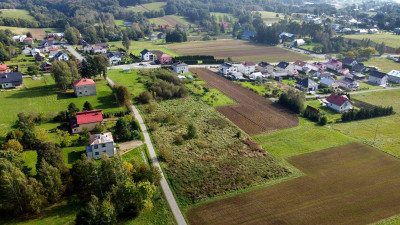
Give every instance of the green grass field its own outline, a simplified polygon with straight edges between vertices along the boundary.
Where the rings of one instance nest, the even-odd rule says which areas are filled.
[[[202,80],[196,80],[191,83],[187,83],[187,87],[195,94],[199,96],[206,102],[214,107],[238,104],[236,102],[215,88],[210,88],[210,92],[205,92],[202,85],[206,85],[206,82]]]
[[[277,22],[282,19],[284,19],[284,15],[278,13],[265,11],[260,11],[256,12],[261,14],[261,18],[265,21],[263,22],[269,23],[273,23]],[[277,13],[279,16],[280,17],[276,17]]]
[[[122,156],[123,159],[128,162],[132,160],[133,159],[137,162],[145,163],[144,162],[143,157],[141,152],[141,148],[139,147],[136,148],[131,150],[123,155]]]
[[[315,124],[315,123],[300,117],[300,125],[296,127],[278,131],[270,133],[253,136],[256,141],[262,145],[264,149],[278,159],[285,159],[289,157],[312,152],[343,145],[357,141],[357,140],[340,133]]]
[[[149,41],[145,40],[147,41],[131,41],[131,45],[129,51],[129,53],[131,53],[137,56],[139,56],[141,51],[143,51],[143,49],[153,50],[158,50],[168,54],[172,56],[173,57],[178,56],[178,54],[168,49],[168,44],[164,44],[161,40],[153,41]],[[110,46],[112,51],[116,51],[119,48],[124,48],[121,41],[117,42],[107,42]]]
[[[396,48],[400,47],[400,36],[390,33],[381,33],[379,34],[358,35],[346,35],[343,37],[359,40],[365,39],[367,38],[376,43],[380,43],[385,42],[386,46]]]
[[[367,66],[375,66],[379,68],[384,72],[389,72],[392,70],[400,70],[400,63],[397,63],[392,60],[384,58],[373,58],[363,63]],[[399,41],[400,43],[400,38]]]
[[[17,55],[19,56],[15,58],[11,58],[10,61],[3,62],[9,66],[14,65],[18,65],[19,71],[23,72],[21,73],[26,73],[29,65],[35,65],[35,58],[29,54],[27,55]]]
[[[306,101],[305,105],[308,105],[317,109],[320,110],[321,113],[327,116],[328,120],[328,123],[331,122],[333,123],[337,121],[335,120],[341,119],[341,114],[336,112],[332,110],[327,107],[322,106],[319,101],[320,100],[309,100],[311,101]]]
[[[117,103],[111,89],[108,86],[104,80],[96,80],[97,96],[93,96],[81,98],[76,98],[71,89],[66,92],[60,91],[55,84],[54,79],[50,76],[46,76],[40,80],[32,80],[29,78],[24,78],[24,83],[28,88],[24,88],[20,90],[15,90],[0,92],[0,101],[3,105],[1,110],[6,113],[0,117],[0,137],[4,137],[11,128],[17,118],[17,114],[21,112],[30,113],[35,113],[42,112],[49,113],[53,115],[57,114],[60,110],[66,110],[68,105],[72,102],[76,104],[78,108],[82,109],[84,102],[89,101],[95,109],[103,109],[104,112],[114,112],[123,110]]]
[[[127,86],[133,95],[134,98],[138,96],[139,96],[139,94],[146,90],[146,87],[144,83],[140,83],[139,80],[142,76],[138,74],[135,70],[130,70],[126,71],[122,70],[109,70],[108,72],[108,76],[111,80],[117,84],[123,85]]]
[[[396,113],[395,115],[359,121],[329,125],[333,129],[337,130],[347,135],[357,138],[365,143],[374,145],[381,149],[397,156],[400,156],[400,137],[399,133],[400,127],[400,90],[389,90],[391,91],[372,92],[352,95],[352,98],[366,102],[374,105],[389,106],[393,106]]]
[[[217,22],[227,22],[225,18],[226,17],[227,17],[231,20],[233,21],[237,20],[231,15],[233,14],[225,13],[215,12],[211,12],[210,14],[211,16],[215,16],[217,20]]]
[[[36,21],[36,19],[32,16],[31,16],[27,10],[19,9],[1,9],[0,12],[0,17],[11,18],[17,18],[32,21]]]

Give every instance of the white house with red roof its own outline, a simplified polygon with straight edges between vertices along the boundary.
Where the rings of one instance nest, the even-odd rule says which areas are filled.
[[[103,119],[102,110],[95,110],[91,111],[87,111],[81,112],[76,113],[76,118],[71,120],[70,123],[70,127],[72,131],[73,134],[80,133],[85,128],[89,131],[91,131],[96,127],[94,126],[99,125],[103,123]]]
[[[336,71],[337,71],[342,68],[342,62],[335,59],[333,59],[329,60],[326,64],[326,67],[329,69]]]
[[[109,133],[95,134],[90,136],[90,142],[88,146],[86,146],[86,153],[89,158],[94,159],[99,159],[101,158],[103,153],[107,154],[110,157],[114,157],[114,156],[116,152],[115,145],[112,134],[111,132],[107,132]]]
[[[297,60],[294,64],[293,62],[294,68],[294,69],[300,71],[304,71],[306,67],[307,63],[303,61]]]
[[[340,113],[351,110],[353,108],[351,103],[347,96],[345,95],[338,95],[334,93],[333,93],[326,99],[328,103],[327,106],[327,107],[332,109]]]
[[[350,72],[348,68],[342,68],[338,70],[338,73],[342,75],[346,75]]]
[[[326,65],[323,63],[319,62],[315,62],[311,64],[312,69],[311,67],[310,69],[318,71],[326,71]]]
[[[94,81],[91,79],[83,78],[78,80],[73,81],[74,91],[74,92],[76,96],[77,97],[96,96],[97,94],[96,89],[96,85]]]
[[[34,42],[33,38],[29,37],[26,37],[23,42],[24,42],[24,44],[30,45],[34,44]]]

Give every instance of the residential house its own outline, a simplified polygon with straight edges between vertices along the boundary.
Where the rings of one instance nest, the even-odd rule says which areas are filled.
[[[274,70],[274,66],[273,65],[266,62],[260,62],[257,67],[257,68],[260,72],[272,74]]]
[[[104,133],[91,135],[89,139],[90,141],[88,146],[86,146],[86,154],[88,158],[98,160],[96,159],[101,159],[103,153],[107,153],[108,157],[112,157],[116,154],[116,150],[115,145],[111,131],[107,133]]]
[[[302,39],[296,39],[292,41],[290,45],[296,47],[300,46],[305,44],[305,41]]]
[[[92,45],[85,42],[82,44],[82,51],[86,53],[89,52],[91,52],[93,50],[93,46]]]
[[[342,68],[337,71],[337,72],[342,75],[345,75],[349,73],[350,72],[348,68]]]
[[[26,37],[23,42],[25,43],[23,44],[30,45],[34,44],[34,42],[33,38],[27,37]]]
[[[166,37],[167,36],[163,33],[161,32],[157,34],[157,38],[160,39],[165,39]]]
[[[45,59],[45,55],[43,53],[39,53],[35,55],[35,61],[40,62],[44,61]]]
[[[54,51],[50,51],[48,54],[48,58],[50,58],[50,59],[54,57],[59,51],[57,50],[53,50]]]
[[[68,54],[61,51],[58,51],[50,60],[50,62],[52,62],[56,60],[61,61],[67,61],[69,60],[69,56]]]
[[[366,76],[363,74],[359,72],[352,72],[350,73],[351,77],[352,78],[357,80],[361,80],[365,79]]]
[[[321,73],[320,73],[318,77],[319,79],[328,78],[332,78],[333,76],[333,74],[329,72],[323,72]]]
[[[252,73],[249,77],[250,81],[251,80],[261,79],[265,77],[261,72],[254,72],[256,73]]]
[[[357,64],[353,66],[352,69],[357,72],[361,72],[365,70],[365,66],[361,64]]]
[[[326,71],[326,65],[324,63],[320,62],[315,62],[311,64],[311,68],[309,69],[313,69],[319,71]]]
[[[314,81],[309,78],[307,78],[297,81],[296,85],[296,89],[297,88],[301,90],[306,92],[311,91],[317,91],[318,89],[318,84]]]
[[[70,120],[70,127],[72,131],[73,134],[80,133],[85,127],[88,131],[92,131],[95,127],[96,125],[100,125],[103,123],[103,119],[102,110],[94,110],[92,111],[77,112],[76,114],[76,118]]]
[[[364,29],[358,29],[358,31],[357,29],[355,33],[361,35],[369,34],[368,33],[368,31]]]
[[[325,100],[328,102],[327,107],[332,109],[340,113],[351,110],[353,108],[351,103],[347,96],[345,95],[338,95],[334,93],[333,93]]]
[[[11,72],[10,68],[5,64],[0,64],[0,74],[7,73]]]
[[[32,48],[26,47],[21,51],[22,56],[23,55],[31,54],[31,52]]]
[[[103,45],[97,45],[93,46],[91,51],[95,54],[103,54],[107,53],[107,48]]]
[[[339,87],[349,90],[358,90],[359,88],[359,82],[351,78],[348,77],[344,77],[336,81],[339,85]]]
[[[146,49],[144,49],[141,53],[141,59],[144,61],[154,61],[155,59],[155,57],[154,53],[153,53]]]
[[[239,72],[239,68],[233,64],[228,63],[224,63],[219,66],[219,72],[224,75],[229,75],[235,72]]]
[[[22,73],[20,72],[7,72],[9,73],[4,73],[0,74],[0,82],[1,88],[12,88],[20,86],[23,84]]]
[[[389,72],[388,75],[388,81],[390,82],[399,84],[400,82],[400,71],[398,70],[393,70]]]
[[[246,30],[247,31],[243,31],[241,37],[242,40],[251,40],[255,37],[256,33],[254,31]]]
[[[313,70],[317,71],[319,69],[313,67],[309,64],[303,61],[297,60],[294,64],[293,62],[294,68],[294,69],[300,71],[307,72],[313,69]]]
[[[182,62],[177,62],[173,64],[172,65],[171,67],[175,73],[180,74],[185,74],[189,72],[189,66],[186,64]]]
[[[282,32],[279,36],[280,39],[282,39],[282,41],[290,40],[294,38],[294,34],[285,32]]]
[[[332,88],[335,89],[339,86],[335,81],[334,79],[328,78],[322,78],[320,82],[320,86],[328,88]]]
[[[231,74],[233,80],[239,80],[244,79],[243,74],[240,72],[233,72],[232,75]]]
[[[13,40],[16,42],[20,42],[20,43],[24,42],[25,38],[27,38],[27,35],[20,35],[16,36],[13,36]]]
[[[368,34],[377,34],[378,33],[378,29],[374,28],[368,30]]]
[[[346,67],[351,68],[357,64],[359,63],[354,59],[350,58],[346,58],[342,60],[342,65],[344,66],[348,66]]]
[[[161,52],[157,52],[156,56],[157,56],[156,62],[160,64],[172,64],[173,60],[172,56],[169,55],[165,53]]]
[[[369,77],[368,81],[369,83],[381,86],[386,86],[386,85],[388,81],[388,75],[385,73],[377,71],[371,71]]]
[[[161,25],[160,27],[162,31],[165,31],[171,27],[167,24],[168,25]]]
[[[42,71],[46,71],[52,68],[52,64],[49,62],[44,62],[40,67]]]
[[[95,96],[97,95],[96,90],[96,85],[94,81],[91,79],[84,78],[77,80],[73,81],[74,92],[77,98],[78,97]]]
[[[110,65],[119,63],[120,62],[123,60],[124,56],[123,54],[114,52],[109,52],[111,53],[101,54],[104,56],[108,58],[109,59],[109,63]]]
[[[152,33],[147,36],[149,36],[149,40],[156,41],[154,40],[158,40],[158,36],[156,34]]]
[[[242,65],[244,66],[239,67],[239,72],[244,73],[242,74],[248,75],[254,72],[255,70],[255,63],[250,61],[245,61],[247,62],[242,62]]]
[[[326,67],[331,70],[337,71],[342,68],[342,62],[339,61],[335,59],[333,59],[329,60],[326,64]]]
[[[35,48],[31,50],[31,55],[34,56],[42,51],[38,50],[40,49]]]
[[[50,47],[54,45],[54,40],[42,40],[40,43],[40,47],[44,48],[46,47]]]

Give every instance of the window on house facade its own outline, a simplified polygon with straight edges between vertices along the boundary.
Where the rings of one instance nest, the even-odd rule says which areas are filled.
[[[102,144],[103,149],[105,146],[106,148],[106,144]]]
[[[98,149],[98,145],[94,145],[94,149]]]
[[[95,152],[95,155],[99,155],[99,152]]]

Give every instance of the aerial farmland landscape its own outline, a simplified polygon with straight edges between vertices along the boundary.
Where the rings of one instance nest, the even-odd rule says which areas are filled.
[[[208,1],[204,0],[118,0],[114,1],[80,0],[6,0],[0,2],[0,154],[0,224],[11,225],[73,225],[166,225],[363,224],[392,225],[400,223],[400,2],[393,0],[376,1],[362,0],[347,1],[235,0]]]

